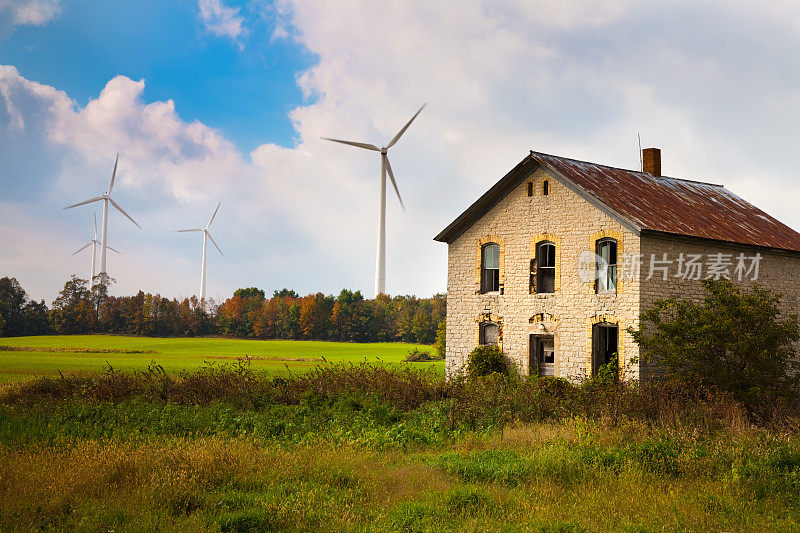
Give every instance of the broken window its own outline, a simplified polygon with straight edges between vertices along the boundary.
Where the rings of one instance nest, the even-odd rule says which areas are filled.
[[[480,345],[497,346],[499,343],[499,324],[492,322],[483,322],[480,326]]]
[[[594,375],[602,365],[609,364],[617,356],[618,352],[619,330],[617,324],[599,323],[593,326],[592,336],[593,346],[592,369]]]
[[[555,376],[555,362],[554,339],[552,336],[543,336],[531,334],[529,339],[530,359],[530,371],[533,375],[548,376]]]
[[[534,184],[532,181],[527,183],[527,195],[528,197],[532,197],[534,192]]]
[[[597,242],[597,247],[596,251],[597,257],[597,279],[596,288],[598,293],[615,293],[617,290],[617,241],[613,239],[604,239]]]
[[[483,246],[482,251],[481,280],[481,293],[500,291],[499,276],[500,248],[498,244],[490,243]]]
[[[536,265],[536,293],[553,293],[555,289],[555,268],[556,264],[555,255],[555,243],[545,241],[537,244]]]

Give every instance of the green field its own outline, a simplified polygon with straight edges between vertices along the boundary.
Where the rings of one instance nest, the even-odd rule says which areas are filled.
[[[290,372],[304,372],[324,363],[361,362],[374,362],[399,365],[413,348],[434,352],[430,346],[400,343],[342,343],[317,341],[253,340],[214,338],[155,338],[100,335],[76,335],[72,336],[44,336],[5,338],[0,339],[0,382],[16,381],[37,376],[57,376],[59,371],[66,375],[78,372],[101,371],[108,368],[108,363],[115,369],[123,370],[146,369],[151,362],[156,362],[168,372],[194,371],[210,363],[217,364],[234,363],[241,358],[250,358],[252,368],[282,376]],[[429,363],[412,363],[416,367],[433,367],[442,375],[444,370],[444,361]]]

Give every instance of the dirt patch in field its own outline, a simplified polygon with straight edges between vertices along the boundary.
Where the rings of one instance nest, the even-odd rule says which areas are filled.
[[[113,349],[90,348],[72,347],[43,347],[21,346],[10,346],[0,345],[0,351],[19,352],[56,352],[79,353],[112,353],[135,354],[158,354],[159,352],[152,350],[135,350]]]
[[[324,358],[300,357],[291,357],[269,356],[208,356],[209,359],[215,359],[246,361],[265,360],[270,361],[293,362],[324,362]]]

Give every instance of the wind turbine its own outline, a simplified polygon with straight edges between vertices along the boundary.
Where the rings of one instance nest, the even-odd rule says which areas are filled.
[[[102,195],[70,206],[64,208],[65,210],[102,200],[103,202],[102,225],[100,263],[100,269],[99,273],[106,273],[106,252],[107,248],[108,208],[109,202],[132,222],[141,229],[141,226],[127,213],[123,210],[121,206],[112,199],[110,195],[113,189],[118,162],[119,153],[117,155],[109,187],[107,191]]]
[[[89,246],[92,246],[92,252],[91,275],[89,281],[89,288],[93,286],[96,275],[96,248],[98,244],[102,244],[97,239],[97,227],[96,214],[94,214],[94,231],[92,240],[90,241],[78,250],[72,254],[73,256],[84,250]],[[121,253],[108,245],[107,249],[119,254]]]
[[[205,299],[206,285],[206,262],[207,240],[210,239],[212,243],[223,257],[225,256],[211,235],[208,229],[210,227],[214,220],[221,204],[220,201],[207,225],[203,228],[195,228],[191,229],[177,230],[179,232],[194,232],[203,231],[203,248],[202,267],[201,278],[200,301],[202,306]]]
[[[386,242],[386,174],[388,173],[403,210],[405,210],[388,158],[388,151],[401,137],[427,104],[423,104],[420,108],[405,125],[390,141],[386,146],[380,148],[372,144],[349,141],[324,137],[322,139],[380,152],[381,156],[380,172],[379,224],[376,266],[375,295],[385,293],[385,282],[386,276],[385,272]]]

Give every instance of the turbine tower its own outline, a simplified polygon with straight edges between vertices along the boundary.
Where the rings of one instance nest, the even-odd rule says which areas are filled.
[[[94,284],[94,279],[96,276],[96,248],[98,244],[102,244],[97,239],[97,227],[96,214],[94,214],[94,229],[93,238],[88,243],[72,254],[74,256],[91,245],[92,247],[92,253],[91,272],[89,280],[89,287],[91,288]],[[106,248],[120,255],[120,252],[109,246]]]
[[[420,108],[405,125],[390,141],[386,146],[380,148],[372,144],[322,137],[322,139],[380,152],[380,185],[379,218],[375,287],[375,295],[385,293],[386,231],[386,177],[387,171],[403,210],[405,210],[388,158],[388,151],[401,137],[427,104],[423,104]]]
[[[221,204],[220,201],[207,225],[203,228],[195,228],[191,229],[177,230],[179,232],[194,232],[203,231],[203,249],[202,264],[201,279],[200,298],[201,306],[205,305],[204,304],[206,289],[206,270],[207,240],[211,240],[212,244],[216,247],[220,254],[224,257],[224,255],[219,247],[211,235],[208,229],[210,227],[214,220]]]
[[[107,191],[102,195],[64,208],[64,210],[103,200],[102,225],[100,261],[100,269],[99,273],[107,273],[106,266],[107,239],[109,202],[139,228],[141,227],[128,213],[123,210],[121,206],[112,199],[110,195],[113,189],[117,167],[119,153],[117,155],[109,187]]]

